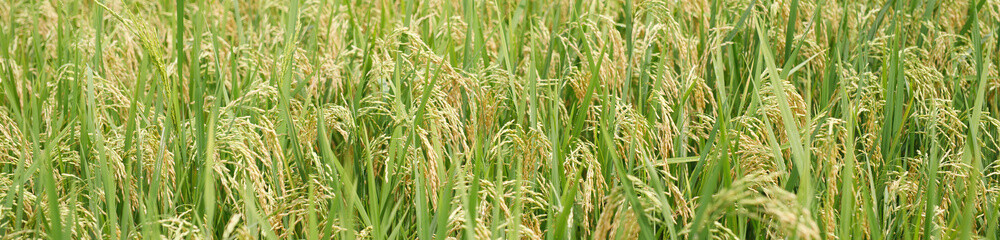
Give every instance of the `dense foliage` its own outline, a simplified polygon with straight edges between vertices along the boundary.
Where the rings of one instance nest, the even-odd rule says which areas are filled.
[[[0,237],[67,239],[681,239],[997,239],[1000,235],[1000,55],[1000,0],[483,0],[315,0],[261,1],[3,0],[0,4]]]

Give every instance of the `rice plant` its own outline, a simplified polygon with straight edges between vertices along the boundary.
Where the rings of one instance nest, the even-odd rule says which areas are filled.
[[[368,0],[159,0],[2,0],[0,7],[0,239],[879,239],[998,239],[1000,231],[1000,0],[433,0],[426,1]]]

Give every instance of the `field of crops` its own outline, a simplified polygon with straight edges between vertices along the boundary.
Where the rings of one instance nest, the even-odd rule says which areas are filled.
[[[0,239],[804,239],[1000,239],[1000,0],[373,0],[196,0],[0,0]]]

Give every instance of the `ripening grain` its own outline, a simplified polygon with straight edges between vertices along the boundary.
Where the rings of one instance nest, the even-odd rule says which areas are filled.
[[[197,1],[189,0],[4,0],[0,5],[0,239],[783,239],[1000,239],[1000,0],[440,0],[418,1],[378,0]]]

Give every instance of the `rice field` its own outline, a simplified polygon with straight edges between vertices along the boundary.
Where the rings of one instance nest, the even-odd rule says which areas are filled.
[[[192,1],[184,0],[4,0],[0,5],[0,239],[874,239],[997,239],[1000,235],[1000,41],[1000,0],[439,0],[417,1],[375,0]]]

